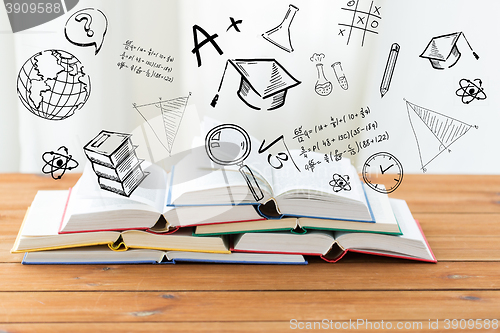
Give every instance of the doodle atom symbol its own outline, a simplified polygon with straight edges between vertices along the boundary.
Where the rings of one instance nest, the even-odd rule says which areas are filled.
[[[68,150],[65,146],[61,146],[57,151],[45,152],[42,156],[43,161],[46,163],[41,170],[45,174],[51,174],[52,178],[55,180],[61,179],[64,174],[66,170],[71,170],[78,167],[79,163],[73,159],[71,154],[70,156]],[[57,176],[54,174],[60,172]]]
[[[472,81],[467,79],[461,79],[459,82],[460,88],[456,92],[457,96],[461,97],[462,103],[468,104],[474,100],[483,100],[487,97],[482,86],[482,81],[479,79],[475,79]],[[472,82],[474,81],[478,81],[478,85]]]
[[[333,192],[338,192],[342,190],[348,191],[352,190],[349,182],[349,176],[347,175],[346,174],[343,178],[342,176],[338,174],[334,174],[333,177],[333,181],[332,179],[329,183],[333,188]]]

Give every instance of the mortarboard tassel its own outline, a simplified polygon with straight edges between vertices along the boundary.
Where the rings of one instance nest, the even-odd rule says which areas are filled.
[[[219,98],[219,94],[216,94],[212,100],[212,103],[211,101],[210,105],[215,108],[218,100]]]
[[[465,36],[465,33],[464,35],[462,31],[461,34],[464,38],[472,52],[473,56],[477,59],[475,60],[479,60],[479,56],[478,55],[472,48],[469,42]]]
[[[221,89],[222,83],[224,79],[227,68],[229,61],[227,59],[224,71],[218,88],[217,93],[212,100],[210,104],[213,108],[215,108],[218,100],[219,98],[219,93]]]

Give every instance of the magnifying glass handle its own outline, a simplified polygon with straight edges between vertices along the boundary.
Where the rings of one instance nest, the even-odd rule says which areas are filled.
[[[263,193],[258,184],[253,173],[249,167],[245,165],[241,165],[239,169],[240,173],[242,174],[245,179],[250,190],[256,201],[262,200],[264,197]]]

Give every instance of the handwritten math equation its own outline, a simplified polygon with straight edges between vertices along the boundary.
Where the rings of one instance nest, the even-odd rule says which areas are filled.
[[[123,45],[125,50],[119,55],[120,59],[116,66],[120,69],[127,69],[138,75],[142,75],[149,78],[161,79],[171,83],[175,80],[172,74],[173,70],[172,64],[173,65],[175,58],[169,55],[165,55],[151,48],[145,48],[136,44],[131,40],[127,40]]]
[[[368,106],[366,108],[362,108],[357,112],[345,114],[339,117],[330,116],[330,121],[315,125],[309,129],[304,126],[300,126],[294,129],[292,139],[301,144],[300,153],[299,155],[308,160],[304,166],[304,170],[313,172],[316,167],[322,163],[328,163],[341,160],[344,154],[348,154],[352,157],[361,151],[375,144],[389,140],[390,136],[388,131],[381,131],[379,123],[375,120],[369,121],[364,125],[355,127],[347,128],[349,124],[359,119],[363,119],[371,116],[372,112]],[[323,160],[309,159],[308,152],[316,152],[323,153]],[[360,134],[370,132],[367,138],[357,140]],[[321,139],[313,139],[318,135],[322,135]]]

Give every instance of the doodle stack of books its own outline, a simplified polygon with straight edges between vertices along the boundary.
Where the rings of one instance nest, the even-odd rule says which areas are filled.
[[[98,177],[98,181],[101,188],[128,197],[139,185],[147,175],[141,168],[142,160],[139,160],[135,151],[136,147],[132,143],[130,134],[119,133],[102,130],[99,134],[88,143],[84,148],[85,153],[90,161],[93,169]]]

